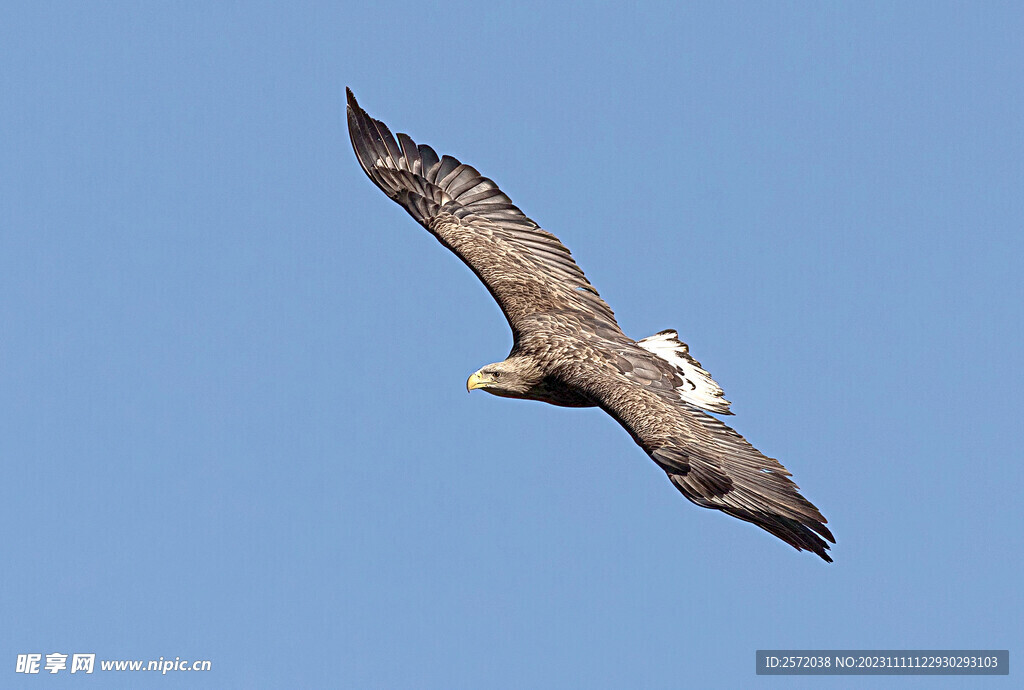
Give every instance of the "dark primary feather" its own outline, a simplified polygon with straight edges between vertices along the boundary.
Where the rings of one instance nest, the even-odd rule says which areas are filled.
[[[667,361],[638,345],[621,332],[612,313],[559,240],[521,212],[493,182],[451,156],[440,157],[427,145],[418,145],[405,134],[392,135],[387,126],[363,112],[348,89],[348,125],[353,148],[367,176],[473,270],[497,301],[512,327],[517,370],[538,378],[531,395],[514,394],[508,397],[531,397],[549,402],[599,405],[625,428],[687,498],[701,507],[714,508],[761,527],[800,550],[810,550],[829,562],[828,542],[835,542],[821,513],[799,493],[781,463],[763,455],[734,430],[678,397],[680,377]]]

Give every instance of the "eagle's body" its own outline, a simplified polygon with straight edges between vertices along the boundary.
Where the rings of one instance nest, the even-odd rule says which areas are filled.
[[[783,465],[757,451],[735,431],[705,412],[731,414],[721,389],[671,330],[635,342],[621,331],[612,313],[559,240],[523,214],[493,182],[450,156],[438,157],[431,147],[416,144],[403,133],[395,138],[384,124],[369,117],[348,91],[348,118],[351,141],[363,170],[377,186],[400,205],[476,273],[502,309],[513,331],[514,345],[506,360],[484,367],[468,378],[467,389],[479,388],[498,396],[530,399],[568,407],[599,406],[618,421],[688,499],[703,507],[715,508],[763,528],[797,548],[810,550],[829,562],[827,540],[835,542],[818,510],[801,496]]]

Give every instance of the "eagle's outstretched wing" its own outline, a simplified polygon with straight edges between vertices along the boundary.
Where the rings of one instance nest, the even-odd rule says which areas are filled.
[[[349,131],[352,144],[364,172],[386,195],[398,203],[474,271],[500,305],[517,339],[527,326],[525,319],[536,314],[579,311],[594,328],[619,330],[612,311],[595,290],[563,244],[520,211],[494,182],[448,155],[439,158],[431,147],[417,144],[402,132],[395,138],[385,124],[372,118],[360,108],[351,90],[347,90]]]
[[[582,389],[629,432],[634,439],[667,474],[671,482],[691,501],[699,506],[717,509],[758,526],[800,550],[808,549],[830,563],[828,542],[836,542],[819,510],[799,493],[797,485],[789,479],[790,473],[776,460],[763,455],[733,429],[683,400],[668,386],[636,380],[596,352],[589,363],[572,365],[575,370],[566,374],[566,380]]]

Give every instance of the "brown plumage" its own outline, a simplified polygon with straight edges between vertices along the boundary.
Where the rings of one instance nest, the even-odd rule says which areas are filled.
[[[668,475],[671,482],[691,501],[703,507],[714,508],[761,527],[800,550],[808,550],[831,562],[827,551],[834,540],[820,511],[800,495],[788,472],[777,460],[764,456],[736,432],[703,410],[731,415],[721,389],[670,330],[636,342],[622,333],[611,310],[583,274],[564,245],[521,212],[494,182],[450,156],[439,157],[429,146],[417,145],[405,134],[392,135],[386,126],[363,111],[348,90],[348,126],[355,153],[365,173],[389,197],[401,205],[478,276],[504,312],[513,332],[514,345],[507,359],[483,368],[470,377],[466,388],[481,388],[495,395],[538,400],[561,406],[599,406],[617,420]]]

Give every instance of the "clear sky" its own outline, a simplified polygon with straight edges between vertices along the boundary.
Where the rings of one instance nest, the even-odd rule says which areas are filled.
[[[15,685],[18,653],[95,653],[98,659],[211,659],[212,673],[55,675],[32,686],[498,688],[849,687],[849,679],[755,678],[756,648],[1008,648],[1019,666],[1022,643],[1022,256],[1024,252],[1024,11],[1019,3],[714,3],[6,3],[0,27],[0,517],[4,557],[0,604],[0,686]],[[691,505],[608,415],[465,393],[467,375],[507,354],[512,337],[497,307],[470,271],[369,183],[355,161],[344,124],[344,86],[376,117],[495,179],[522,209],[565,242],[633,338],[674,327],[733,400],[736,430],[786,465],[838,537],[830,566],[738,520]],[[908,678],[899,687],[959,687],[963,680]]]

